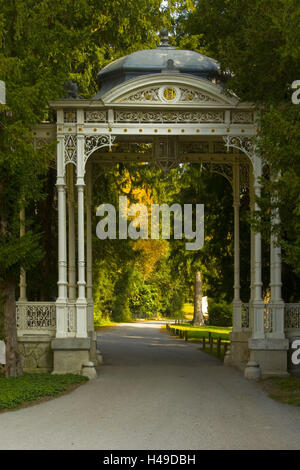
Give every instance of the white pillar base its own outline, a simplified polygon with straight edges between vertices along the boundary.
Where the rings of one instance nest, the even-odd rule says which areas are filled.
[[[268,337],[273,338],[281,339],[285,339],[286,337],[284,331],[284,303],[282,300],[274,301],[271,300],[269,303],[269,308],[271,308],[272,316],[272,332],[268,333]]]
[[[79,338],[86,338],[88,337],[87,328],[87,302],[85,298],[78,298],[76,302],[76,310],[77,326],[76,337]]]
[[[264,324],[264,301],[262,300],[253,300],[252,304],[253,312],[253,325],[252,338],[255,339],[264,339],[265,337]]]
[[[68,301],[66,298],[62,299],[63,298],[58,298],[56,301],[56,338],[66,338],[68,335]]]

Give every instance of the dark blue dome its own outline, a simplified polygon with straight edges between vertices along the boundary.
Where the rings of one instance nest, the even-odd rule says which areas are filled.
[[[196,52],[188,50],[181,50],[171,47],[165,39],[156,49],[142,50],[133,53],[118,59],[114,61],[102,69],[98,74],[99,90],[97,97],[99,97],[115,87],[127,81],[143,75],[167,72],[168,73],[176,72],[210,80],[220,78],[220,66],[218,62],[213,59]]]

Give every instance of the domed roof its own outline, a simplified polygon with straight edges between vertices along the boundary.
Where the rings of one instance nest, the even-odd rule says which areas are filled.
[[[138,76],[159,73],[182,73],[210,80],[220,77],[220,66],[217,61],[194,51],[177,49],[168,43],[168,32],[164,29],[161,33],[161,44],[155,49],[141,50],[120,58],[114,61],[102,69],[98,74],[99,90],[97,97],[101,96],[110,90],[119,85]]]

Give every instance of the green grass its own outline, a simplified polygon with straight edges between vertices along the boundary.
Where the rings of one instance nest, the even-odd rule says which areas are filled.
[[[15,378],[6,378],[0,377],[0,410],[9,409],[14,409],[42,399],[53,397],[71,389],[75,386],[86,382],[88,379],[82,376],[73,374],[53,375],[48,373],[24,374],[24,376]]]
[[[171,324],[169,328],[175,328],[179,330],[188,331],[188,339],[192,341],[201,341],[203,337],[208,338],[210,332],[213,339],[219,338],[220,336],[222,340],[229,341],[229,334],[232,330],[232,327],[207,326],[194,326],[188,323],[182,323],[180,324]]]
[[[271,398],[282,403],[298,406],[300,406],[300,377],[287,376],[289,377],[272,377],[261,380],[260,382],[263,388],[268,394]]]
[[[182,310],[183,315],[186,320],[191,320],[193,319],[194,309],[194,305],[190,303],[184,303]]]
[[[171,329],[175,329],[183,331],[188,331],[188,341],[197,342],[201,343],[203,338],[204,337],[208,339],[210,333],[212,337],[215,341],[211,352],[208,342],[205,349],[200,348],[205,352],[215,356],[222,360],[224,359],[224,347],[221,347],[220,352],[220,356],[218,356],[217,351],[217,346],[216,339],[221,338],[223,344],[226,343],[230,343],[229,337],[229,333],[232,331],[232,327],[206,326],[194,326],[189,323],[183,323],[179,324],[171,324],[169,325]]]

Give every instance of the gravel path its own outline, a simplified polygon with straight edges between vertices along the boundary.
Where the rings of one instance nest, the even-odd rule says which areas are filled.
[[[29,408],[0,414],[0,449],[177,449],[300,449],[300,409],[278,403],[268,398],[257,384],[246,381],[240,372],[232,368],[222,366],[219,360],[199,350],[199,345],[186,343],[161,331],[162,322],[144,322],[133,324],[124,324],[101,332],[100,345],[106,362],[99,370],[99,378],[80,387],[70,394]]]

